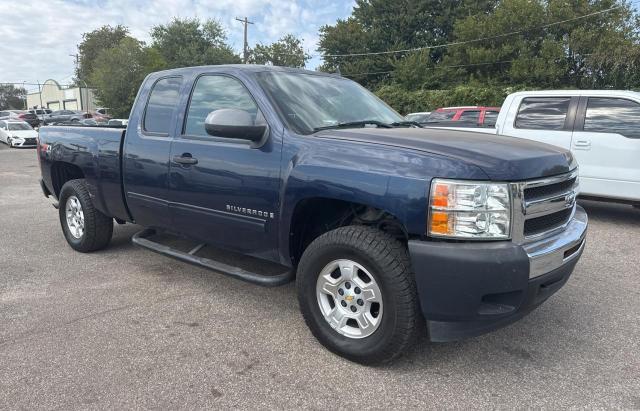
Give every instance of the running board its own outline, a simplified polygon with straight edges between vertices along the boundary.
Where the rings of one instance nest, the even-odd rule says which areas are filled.
[[[215,271],[244,281],[263,286],[270,287],[283,285],[291,282],[294,278],[294,273],[292,270],[271,276],[259,274],[207,258],[201,257],[194,255],[206,244],[200,244],[188,252],[184,252],[168,246],[147,239],[157,233],[154,229],[145,229],[133,235],[132,242],[137,245],[143,247],[160,254],[188,263]]]

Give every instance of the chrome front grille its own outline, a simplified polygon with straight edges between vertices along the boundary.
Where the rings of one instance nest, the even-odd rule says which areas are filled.
[[[573,172],[562,175],[536,180],[516,183],[512,183],[511,188],[513,199],[514,209],[512,225],[512,236],[515,242],[523,243],[549,234],[565,227],[573,216],[576,206],[576,199],[578,192],[578,172],[576,168]]]

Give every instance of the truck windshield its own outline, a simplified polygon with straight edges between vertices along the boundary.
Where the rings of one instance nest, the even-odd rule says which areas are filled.
[[[367,90],[355,82],[342,78],[300,73],[278,72],[262,72],[257,75],[259,83],[270,95],[292,129],[301,134],[310,134],[320,129],[329,128],[333,126],[353,124],[353,127],[362,127],[366,125],[402,123],[404,118]]]

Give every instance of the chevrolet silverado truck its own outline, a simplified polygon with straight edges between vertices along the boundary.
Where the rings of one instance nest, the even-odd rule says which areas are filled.
[[[38,153],[44,195],[53,197],[64,235],[71,248],[86,253],[108,246],[115,222],[141,225],[131,241],[155,252],[260,285],[275,286],[295,280],[300,310],[313,335],[329,350],[364,365],[386,362],[400,355],[424,328],[432,341],[450,341],[480,335],[518,320],[549,298],[565,284],[584,250],[588,215],[574,200],[578,184],[576,161],[568,150],[522,139],[494,136],[479,139],[471,133],[420,128],[402,117],[359,84],[333,74],[264,66],[234,65],[174,69],[150,74],[139,89],[126,129],[102,127],[43,127],[39,134]],[[220,259],[201,256],[205,246],[240,254],[279,268],[268,273],[232,265]],[[185,250],[158,239],[170,234],[194,241],[195,247]]]

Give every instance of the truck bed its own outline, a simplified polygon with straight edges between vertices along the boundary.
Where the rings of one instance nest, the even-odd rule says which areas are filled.
[[[61,187],[56,184],[56,173],[60,171],[58,164],[71,164],[79,170],[87,181],[90,191],[94,198],[94,204],[104,214],[128,221],[130,218],[123,195],[122,188],[121,152],[125,129],[121,127],[69,126],[48,126],[40,128],[39,135],[39,154],[41,162],[44,183],[49,191],[57,198]]]

